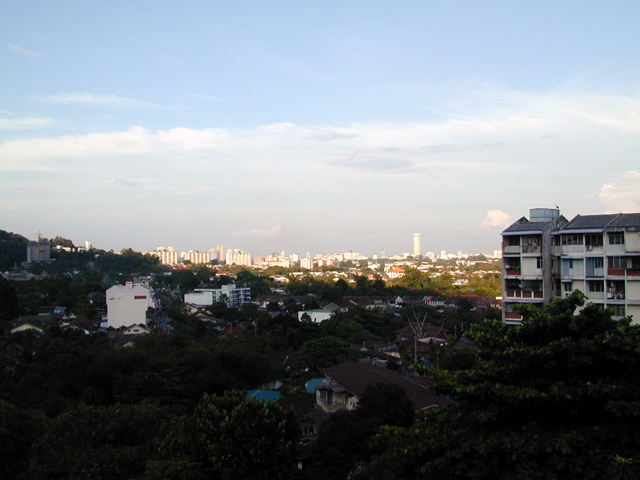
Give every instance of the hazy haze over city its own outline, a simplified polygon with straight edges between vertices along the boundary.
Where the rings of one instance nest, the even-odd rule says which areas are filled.
[[[534,207],[559,207],[563,215],[640,211],[640,43],[638,32],[640,5],[637,1],[514,2],[316,1],[106,2],[6,0],[0,10],[0,228],[32,237],[38,230],[50,237],[60,235],[101,248],[151,250],[159,246],[206,250],[220,244],[262,255],[275,251],[310,253],[356,250],[364,254],[412,252],[413,232],[422,233],[422,251],[490,252],[499,247],[499,231]]]

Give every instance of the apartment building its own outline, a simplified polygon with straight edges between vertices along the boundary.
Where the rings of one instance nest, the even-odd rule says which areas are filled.
[[[189,261],[193,264],[209,264],[211,260],[209,252],[201,252],[197,250],[190,250],[187,252],[182,252],[182,257],[185,261]]]
[[[208,306],[220,302],[225,302],[230,308],[239,308],[245,304],[251,303],[251,293],[250,288],[239,288],[234,284],[223,285],[220,289],[195,289],[193,293],[188,293],[184,295],[184,303],[200,306]]]
[[[521,317],[513,311],[513,305],[520,303],[530,303],[540,308],[555,298],[566,296],[578,289],[588,297],[588,301],[612,310],[614,317],[633,316],[640,324],[640,213],[622,214],[578,215],[569,222],[555,209],[531,209],[530,220],[523,216],[502,233],[503,253],[503,318],[506,323],[519,324]]]
[[[252,266],[252,258],[251,254],[242,251],[238,249],[231,249],[226,251],[226,264],[229,265]]]

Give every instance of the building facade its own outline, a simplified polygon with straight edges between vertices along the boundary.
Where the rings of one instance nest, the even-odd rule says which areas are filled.
[[[417,257],[421,256],[421,238],[420,233],[414,233],[413,236],[413,257]]]
[[[634,323],[640,323],[640,213],[591,215],[578,215],[569,222],[555,209],[531,209],[531,221],[523,217],[502,232],[503,260],[503,318],[506,323],[519,324],[522,317],[512,310],[514,305],[520,303],[529,303],[541,308],[555,298],[568,297],[574,290],[580,290],[586,295],[589,301],[611,310],[614,317],[634,316]]]
[[[45,262],[49,262],[51,259],[50,253],[51,251],[51,245],[48,239],[44,238],[39,238],[38,241],[29,241],[27,244],[27,263],[38,262],[44,261]]]
[[[252,266],[252,258],[251,254],[242,251],[238,249],[231,249],[226,251],[226,264],[229,265]]]
[[[106,290],[107,310],[107,316],[108,326],[114,328],[126,327],[137,324],[147,325],[149,321],[154,319],[156,305],[150,288],[127,281],[125,285],[115,285]]]
[[[209,306],[214,303],[225,302],[229,307],[238,308],[245,304],[251,303],[251,295],[250,288],[239,288],[234,284],[223,285],[220,289],[195,289],[193,293],[187,293],[184,297],[184,303],[200,306]]]

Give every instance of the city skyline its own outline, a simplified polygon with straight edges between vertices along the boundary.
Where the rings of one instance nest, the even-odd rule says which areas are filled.
[[[568,219],[581,212],[610,213],[640,211],[640,61],[640,44],[637,40],[638,2],[515,2],[263,2],[251,1],[131,3],[120,0],[102,4],[73,1],[63,2],[5,1],[0,10],[0,228],[27,236],[39,230],[79,241],[89,237],[97,248],[149,250],[161,245],[205,251],[219,244],[262,255],[272,251],[302,252],[412,252],[412,233],[422,233],[422,251],[491,251],[500,248],[500,232],[534,207],[558,207]]]

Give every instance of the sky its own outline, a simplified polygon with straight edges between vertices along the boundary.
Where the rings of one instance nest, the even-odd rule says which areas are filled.
[[[161,246],[204,251],[219,245],[261,255],[277,252],[307,254],[355,251],[365,255],[413,253],[413,233],[421,233],[423,252],[492,252],[500,247],[500,231],[535,207],[558,207],[567,219],[586,214],[640,211],[640,2],[634,1],[346,1],[155,1],[5,0],[0,3],[0,228],[35,239],[38,231],[47,237],[60,236],[103,249],[149,251]]]

